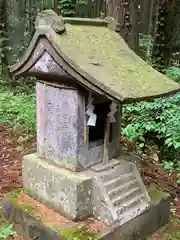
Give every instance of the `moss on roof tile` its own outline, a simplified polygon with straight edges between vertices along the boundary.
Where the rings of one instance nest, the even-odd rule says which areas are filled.
[[[99,82],[101,86],[113,93],[119,95],[123,98],[118,100],[131,99],[148,98],[148,97],[165,94],[180,89],[179,85],[154,69],[133,52],[119,35],[119,34],[105,27],[98,26],[78,25],[65,24],[67,32],[61,35],[53,34],[53,39],[59,46],[62,52],[82,70],[90,77],[91,81]]]
[[[118,33],[107,28],[104,20],[99,21],[96,27],[95,21],[86,20],[82,20],[82,25],[80,19],[70,20],[72,19],[64,19],[66,31],[62,34],[58,34],[51,28],[37,29],[34,40],[37,41],[39,35],[45,35],[56,49],[56,50],[69,65],[85,78],[85,80],[95,85],[100,89],[114,98],[119,101],[131,101],[157,97],[167,94],[175,92],[180,90],[180,85],[174,82],[162,74],[158,72],[149,65],[132,51],[120,36]]]

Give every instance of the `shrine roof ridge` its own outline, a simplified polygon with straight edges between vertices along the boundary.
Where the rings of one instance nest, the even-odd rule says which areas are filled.
[[[84,25],[99,26],[107,26],[108,24],[108,19],[91,18],[77,18],[67,17],[63,17],[64,23],[66,23],[78,25]]]

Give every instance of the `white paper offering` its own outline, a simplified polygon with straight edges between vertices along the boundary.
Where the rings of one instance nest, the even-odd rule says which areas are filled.
[[[89,119],[87,123],[88,126],[95,126],[96,124],[97,117],[96,114],[93,113],[94,111],[95,106],[92,104],[93,100],[91,93],[89,96],[87,108],[86,114],[89,116]]]
[[[97,117],[96,114],[92,113],[92,114],[89,119],[87,123],[88,126],[95,126],[96,124]]]
[[[110,121],[111,123],[116,122],[116,120],[114,116],[114,115],[117,111],[117,104],[114,102],[112,102],[110,106],[110,111],[111,109],[110,113],[108,113],[109,118],[110,116]]]
[[[93,106],[95,105],[90,104],[88,107],[88,108],[86,112],[87,115],[90,116],[92,115],[95,107]]]

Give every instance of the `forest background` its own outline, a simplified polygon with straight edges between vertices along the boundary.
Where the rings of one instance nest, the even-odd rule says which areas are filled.
[[[103,18],[110,16],[114,17],[120,24],[120,33],[129,46],[133,50],[153,67],[180,84],[180,0],[37,0],[0,0],[0,133],[4,125],[16,135],[19,142],[29,139],[33,139],[35,135],[36,122],[35,113],[35,82],[33,78],[14,77],[9,71],[9,66],[16,62],[22,56],[30,41],[34,33],[35,20],[38,13],[45,9],[51,9],[64,16],[76,17]],[[127,150],[139,155],[144,160],[150,164],[150,168],[145,171],[147,176],[151,176],[151,181],[164,181],[163,186],[166,190],[170,192],[174,198],[179,197],[180,193],[179,187],[180,179],[180,93],[164,98],[157,99],[149,102],[142,102],[123,106],[122,143]],[[0,235],[4,230],[8,235],[12,230],[12,225],[7,225],[9,227],[0,229]],[[11,152],[14,151],[12,147]]]

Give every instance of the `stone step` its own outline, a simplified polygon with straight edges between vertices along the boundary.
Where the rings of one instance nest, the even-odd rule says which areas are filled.
[[[120,185],[119,186],[115,188],[111,188],[108,192],[108,194],[110,198],[110,199],[115,198],[118,196],[119,196],[124,193],[124,192],[133,188],[138,187],[138,183],[136,179],[134,179],[130,181]]]
[[[112,169],[107,171],[103,171],[103,174],[101,173],[100,177],[103,182],[111,181],[112,180],[120,176],[121,175],[126,174],[132,172],[132,165],[128,163],[126,164],[122,164],[121,166],[121,164],[118,166],[116,166]]]
[[[117,166],[120,165],[120,161],[116,159],[111,159],[113,160],[110,160],[108,164],[101,163],[93,166],[92,165],[91,169],[96,172],[101,172],[113,169]]]
[[[119,220],[119,225],[121,225],[125,223],[139,215],[147,208],[147,204],[146,201],[145,201],[140,204],[136,202],[136,204],[132,207],[125,210],[127,211],[118,211],[119,209],[120,208],[116,207],[116,212],[118,216]]]
[[[127,174],[123,174],[109,181],[104,182],[104,185],[107,191],[109,191],[118,187],[133,180],[137,180],[136,179],[133,173],[129,173]]]
[[[133,198],[121,205],[115,206],[115,210],[118,216],[121,218],[121,215],[127,212],[133,211],[136,210],[139,212],[141,212],[142,206],[146,205],[147,208],[148,204],[144,198],[144,195],[143,194],[139,194],[139,195],[133,197]],[[144,210],[144,207],[143,208]]]
[[[138,204],[140,205],[143,203],[141,202],[146,202],[145,197],[144,199],[144,194],[139,194],[141,195],[138,195],[134,197],[130,200],[124,203],[122,206],[126,211],[127,208],[131,208]]]
[[[141,193],[141,188],[139,186],[135,188],[128,191],[123,194],[122,194],[117,197],[112,199],[112,202],[114,206],[122,205],[120,206],[123,207],[125,203],[129,204],[133,198],[134,199],[135,197],[139,197]]]

